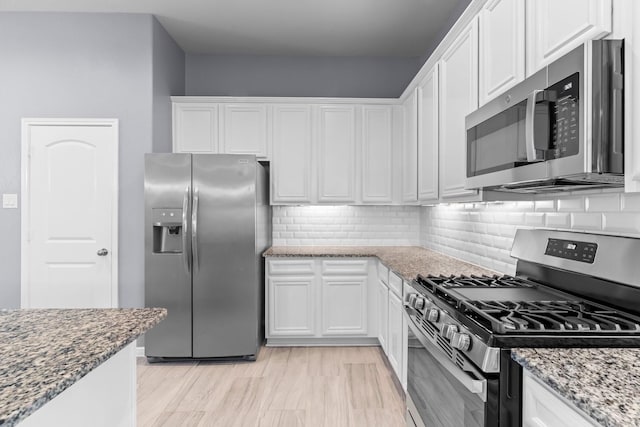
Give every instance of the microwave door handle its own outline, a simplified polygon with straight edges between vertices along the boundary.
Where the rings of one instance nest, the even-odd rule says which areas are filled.
[[[535,144],[535,122],[536,102],[539,94],[546,92],[543,90],[534,90],[529,95],[527,99],[526,107],[525,130],[525,140],[527,161],[531,163],[545,160],[537,158]]]

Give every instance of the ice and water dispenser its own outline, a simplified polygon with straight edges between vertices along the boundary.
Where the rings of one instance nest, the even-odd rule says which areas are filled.
[[[183,209],[153,208],[153,253],[183,253],[183,231],[182,217]]]

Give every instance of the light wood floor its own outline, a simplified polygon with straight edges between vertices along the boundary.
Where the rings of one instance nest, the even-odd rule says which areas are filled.
[[[274,348],[262,347],[257,361],[229,364],[216,364],[209,362],[192,362],[148,364],[144,358],[138,358],[138,426],[219,426],[223,427],[312,426],[348,427],[357,426],[404,427],[404,399],[378,347],[310,347]]]

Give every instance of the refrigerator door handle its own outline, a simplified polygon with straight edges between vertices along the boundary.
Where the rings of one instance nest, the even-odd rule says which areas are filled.
[[[184,265],[187,275],[190,275],[190,263],[188,245],[188,235],[187,231],[188,225],[188,211],[190,195],[190,188],[186,187],[183,199],[182,226],[182,235],[183,257]]]
[[[191,236],[192,242],[192,257],[193,271],[195,275],[198,270],[199,259],[198,258],[198,229],[197,231],[198,214],[199,192],[198,187],[194,187],[194,191],[192,205],[192,232]]]

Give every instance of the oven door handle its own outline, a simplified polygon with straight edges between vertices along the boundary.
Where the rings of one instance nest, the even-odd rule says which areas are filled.
[[[420,332],[419,328],[411,317],[407,311],[405,314],[408,319],[408,324],[415,337],[421,344],[439,364],[466,388],[470,392],[479,396],[483,402],[487,402],[487,379],[479,380],[472,377],[450,360],[433,344]]]

